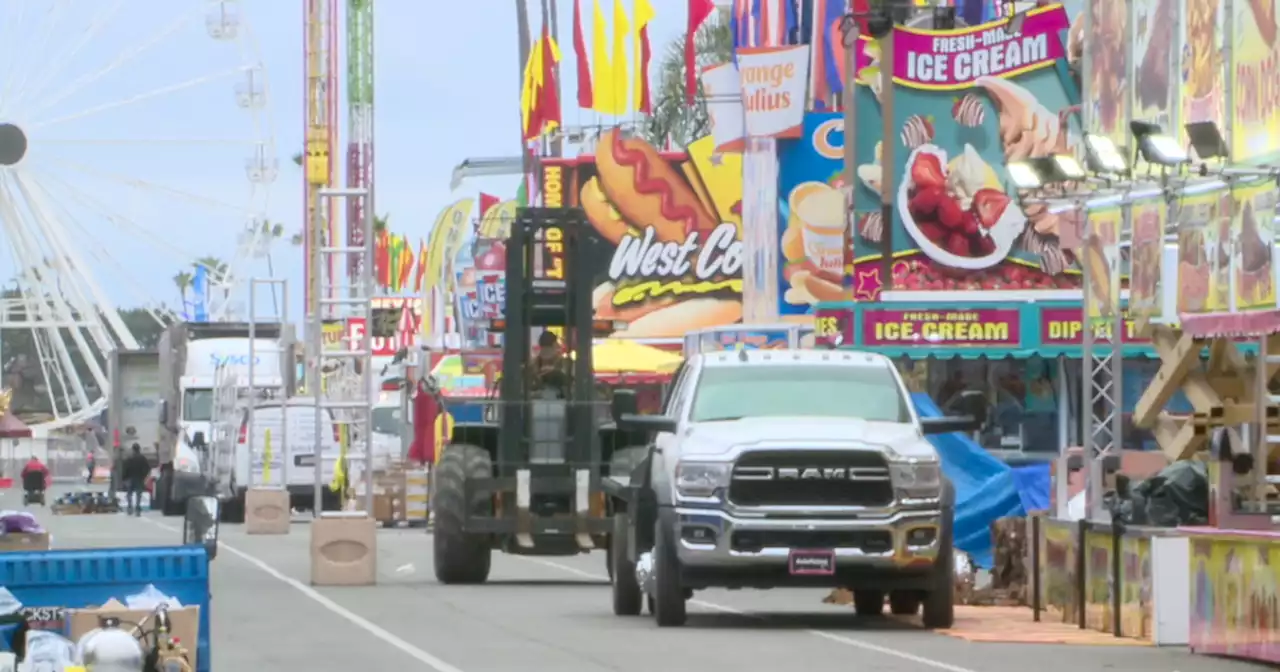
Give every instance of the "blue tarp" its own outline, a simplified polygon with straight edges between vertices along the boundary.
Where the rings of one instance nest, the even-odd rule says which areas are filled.
[[[954,527],[954,546],[969,555],[972,563],[981,568],[992,568],[993,554],[990,525],[999,518],[1025,515],[1024,498],[1033,501],[1048,497],[1048,465],[1034,465],[1025,469],[1043,471],[1043,493],[1038,490],[1037,477],[1028,472],[1022,487],[1013,469],[987,452],[967,435],[960,433],[947,433],[928,437],[940,456],[943,473],[953,484],[956,496]],[[927,394],[913,393],[912,398],[918,414],[923,418],[943,416],[941,410]],[[1024,496],[1020,490],[1028,486],[1033,490]]]

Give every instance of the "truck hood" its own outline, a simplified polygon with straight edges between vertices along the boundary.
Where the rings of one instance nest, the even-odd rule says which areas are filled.
[[[865,446],[891,449],[903,457],[937,459],[937,452],[913,423],[876,422],[857,419],[835,419],[804,417],[769,417],[693,424],[681,438],[680,457],[709,457],[724,456],[727,460],[733,450],[745,448],[764,447],[780,444],[820,447]]]

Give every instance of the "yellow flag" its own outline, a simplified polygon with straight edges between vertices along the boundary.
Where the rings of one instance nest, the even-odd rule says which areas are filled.
[[[520,101],[522,114],[522,128],[527,127],[529,118],[533,109],[537,105],[538,92],[541,86],[543,77],[543,51],[540,38],[532,47],[524,69]]]
[[[601,113],[619,115],[624,113],[623,108],[615,109],[613,103],[615,86],[613,68],[609,57],[607,28],[600,4],[600,0],[594,0],[592,43],[593,102],[595,110]]]
[[[333,478],[330,484],[330,489],[334,492],[340,495],[344,494],[346,487],[346,474],[345,461],[347,456],[349,440],[348,425],[344,423],[339,426],[339,453],[338,458],[335,464]],[[322,459],[321,455],[318,459]]]
[[[262,479],[264,485],[269,485],[271,477],[272,452],[271,435],[271,431],[269,428],[265,430],[263,456],[263,474]]]
[[[626,46],[627,39],[630,35],[630,23],[622,0],[614,0],[614,28],[612,46],[613,90],[611,104],[616,110],[615,114],[625,114],[628,109],[630,86],[628,56]]]
[[[642,71],[643,63],[641,31],[656,17],[654,9],[648,0],[635,0],[635,14],[634,19],[635,23],[633,35],[634,71],[635,76],[633,89],[632,110],[639,112],[643,101],[643,89],[648,73]]]

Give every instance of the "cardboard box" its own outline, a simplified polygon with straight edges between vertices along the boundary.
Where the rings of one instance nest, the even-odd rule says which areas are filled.
[[[115,617],[121,620],[122,624],[138,624],[147,621],[143,627],[148,630],[154,627],[151,610],[131,610],[117,600],[113,599],[100,607],[87,609],[73,609],[67,611],[68,637],[74,642],[85,634],[99,626],[99,618],[105,616]],[[168,611],[171,626],[170,633],[188,652],[192,669],[197,669],[197,656],[200,615],[198,606],[192,606]]]
[[[40,532],[38,533],[10,533],[0,537],[0,552],[25,551],[42,551],[51,549],[51,540],[48,532]]]
[[[404,498],[386,494],[375,494],[374,499],[374,519],[380,522],[393,522],[405,520]]]

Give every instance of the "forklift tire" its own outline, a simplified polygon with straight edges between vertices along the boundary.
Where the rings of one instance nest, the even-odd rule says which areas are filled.
[[[484,494],[474,495],[469,503],[466,498],[466,481],[472,478],[489,478],[493,475],[491,458],[482,447],[464,444],[451,444],[446,446],[434,469],[430,500],[434,523],[433,551],[435,576],[441,584],[478,584],[486,581],[490,572],[491,549],[487,535],[466,534],[464,527],[466,518],[471,515],[490,516],[491,502]]]
[[[649,450],[648,446],[629,446],[616,450],[611,456],[607,476],[629,475],[647,458]],[[611,581],[614,577],[614,546],[611,541],[606,547],[606,568]]]
[[[643,595],[637,581],[635,565],[628,557],[627,548],[627,540],[630,517],[625,513],[614,513],[610,552],[610,566],[613,610],[616,616],[638,616],[641,612]]]
[[[662,527],[661,523],[657,523],[655,533],[655,546],[652,552],[655,574],[652,610],[658,627],[672,627],[683,626],[687,619],[687,598],[685,589],[681,586],[680,565],[672,539],[672,531]]]

